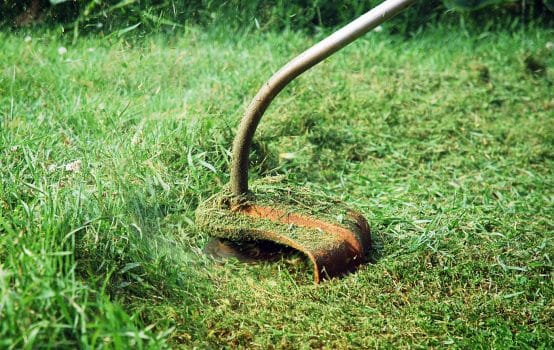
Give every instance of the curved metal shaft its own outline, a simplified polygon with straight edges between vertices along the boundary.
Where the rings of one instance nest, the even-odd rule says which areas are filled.
[[[249,106],[241,122],[233,144],[231,172],[231,188],[234,195],[240,195],[248,192],[248,170],[249,154],[254,133],[265,111],[272,101],[283,88],[296,77],[334,53],[412,4],[416,0],[387,0],[305,51],[293,59],[273,75],[261,88]]]

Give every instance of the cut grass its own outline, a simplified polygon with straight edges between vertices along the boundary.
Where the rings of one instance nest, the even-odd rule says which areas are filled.
[[[273,71],[316,39],[290,32],[225,38],[192,27],[173,37],[154,36],[129,40],[82,38],[62,56],[57,53],[61,40],[43,32],[31,33],[33,41],[25,42],[21,33],[0,33],[0,293],[0,347],[165,347],[334,348],[407,347],[550,348],[554,342],[552,253],[553,205],[554,100],[552,93],[554,54],[544,46],[554,32],[549,29],[531,29],[514,33],[486,33],[470,38],[442,28],[426,30],[409,40],[372,33],[306,74],[281,94],[261,125],[255,147],[253,177],[285,173],[290,184],[310,184],[361,209],[370,222],[377,245],[372,257],[377,261],[346,277],[313,286],[308,266],[297,259],[251,266],[231,261],[218,265],[199,252],[210,233],[197,230],[193,222],[196,205],[225,186],[233,131],[250,97]],[[530,56],[547,68],[541,73],[526,66]]]

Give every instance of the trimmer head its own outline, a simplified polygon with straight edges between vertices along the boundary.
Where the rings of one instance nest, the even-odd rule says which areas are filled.
[[[255,259],[255,255],[262,257],[271,255],[275,248],[267,244],[268,241],[290,247],[301,252],[310,259],[314,267],[314,280],[317,284],[323,279],[335,277],[351,272],[364,262],[371,244],[369,225],[362,215],[350,209],[340,202],[305,188],[294,189],[282,187],[267,181],[252,184],[250,196],[243,198],[238,202],[228,189],[210,198],[198,207],[196,214],[196,222],[200,229],[220,239],[210,243],[209,250],[219,256],[235,256],[244,260]],[[248,249],[255,247],[255,254],[242,251],[240,242],[247,242]],[[271,251],[264,252],[266,248]]]

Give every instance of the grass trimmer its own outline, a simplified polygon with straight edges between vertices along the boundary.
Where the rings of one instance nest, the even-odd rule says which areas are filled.
[[[416,0],[388,0],[373,9],[313,46],[289,62],[271,77],[261,88],[249,106],[242,120],[233,144],[230,184],[220,193],[213,196],[199,206],[196,212],[196,223],[199,228],[215,237],[208,245],[205,250],[216,256],[233,256],[245,261],[267,256],[278,246],[286,246],[302,252],[310,259],[314,267],[314,279],[317,284],[321,279],[339,276],[354,270],[366,260],[371,244],[370,229],[367,221],[361,214],[349,208],[345,204],[309,189],[284,186],[282,181],[276,181],[272,178],[259,181],[249,188],[248,181],[249,152],[255,131],[265,111],[273,100],[284,87],[299,75],[412,4]]]

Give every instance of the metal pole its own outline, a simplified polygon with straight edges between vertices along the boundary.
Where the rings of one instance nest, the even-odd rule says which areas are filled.
[[[250,104],[241,122],[233,144],[231,171],[231,188],[234,195],[238,196],[248,192],[248,170],[249,154],[254,133],[265,111],[275,97],[288,83],[307,70],[369,31],[398,13],[416,1],[414,0],[387,0],[305,51],[290,61],[272,76],[261,88]]]

